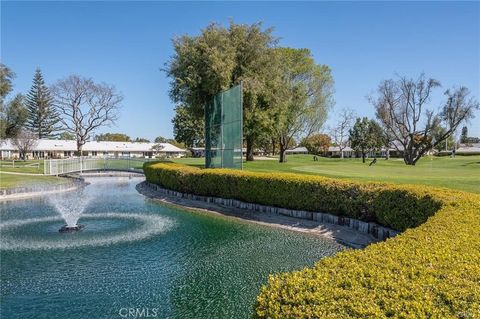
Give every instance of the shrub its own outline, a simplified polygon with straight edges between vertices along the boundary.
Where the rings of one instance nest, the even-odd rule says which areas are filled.
[[[206,170],[175,164],[155,163],[145,163],[144,170],[148,181],[177,191],[236,199],[263,204],[297,209],[327,212],[373,221],[405,232],[384,242],[373,244],[362,250],[348,250],[321,260],[313,267],[294,272],[271,276],[257,298],[255,317],[260,318],[479,318],[480,312],[480,196],[451,190],[417,186],[354,182],[307,175],[255,173],[220,169]]]
[[[176,191],[201,195],[236,199],[248,202],[293,209],[324,212],[369,221],[374,221],[382,225],[398,230],[402,230],[420,225],[440,207],[440,202],[433,199],[423,186],[404,186],[370,183],[360,183],[323,177],[282,173],[274,174],[239,171],[224,169],[201,169],[180,164],[147,162],[144,166],[144,172],[148,181]]]

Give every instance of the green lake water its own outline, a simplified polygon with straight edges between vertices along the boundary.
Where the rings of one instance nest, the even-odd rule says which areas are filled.
[[[159,204],[138,194],[134,186],[143,179],[122,177],[100,177],[87,180],[92,183],[83,190],[69,193],[52,200],[52,196],[0,203],[0,264],[1,268],[0,295],[1,318],[197,318],[248,318],[252,315],[256,297],[262,284],[266,283],[269,274],[294,270],[313,265],[316,260],[343,250],[342,246],[330,240],[199,212],[192,212]],[[62,234],[57,231],[64,223],[55,205],[63,199],[71,204],[66,209],[84,209],[78,222],[86,226],[83,231],[71,234]]]

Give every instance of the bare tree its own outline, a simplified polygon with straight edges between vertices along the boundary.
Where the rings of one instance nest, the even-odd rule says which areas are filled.
[[[341,154],[341,158],[344,158],[344,150],[349,144],[349,132],[352,127],[355,120],[356,116],[355,112],[349,109],[345,108],[339,112],[337,116],[338,120],[335,126],[330,130],[333,142],[339,149]]]
[[[380,120],[388,135],[395,141],[394,147],[404,154],[404,162],[408,165],[415,165],[418,160],[430,150],[453,134],[456,129],[461,123],[474,117],[474,111],[480,108],[477,101],[468,97],[470,91],[464,87],[452,90],[447,90],[444,94],[447,100],[441,110],[436,110],[427,109],[433,89],[440,86],[439,81],[432,79],[427,79],[423,74],[416,80],[401,77],[397,80],[385,80],[378,86],[378,97],[369,99],[375,107],[377,118]],[[443,121],[445,130],[443,134],[435,136]]]
[[[27,153],[32,151],[38,144],[38,137],[35,133],[28,131],[24,129],[21,129],[17,135],[12,139],[12,144],[18,149],[20,158],[24,161],[26,159],[26,155]]]
[[[81,154],[83,145],[91,138],[96,129],[103,126],[109,126],[114,123],[118,118],[118,113],[123,96],[112,86],[105,84],[96,84],[92,79],[80,77],[76,75],[72,75],[67,78],[59,81],[51,88],[55,98],[55,103],[61,117],[61,121],[65,129],[65,131],[74,135],[77,143],[77,151]]]

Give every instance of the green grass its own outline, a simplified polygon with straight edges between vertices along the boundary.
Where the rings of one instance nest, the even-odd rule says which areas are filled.
[[[18,173],[39,174],[44,174],[44,160],[31,160],[23,161],[17,160],[13,162],[12,160],[0,160],[0,172],[14,172]],[[128,161],[120,159],[108,159],[108,168],[113,169],[129,169],[127,168],[142,169],[143,163],[147,160],[139,158],[137,159],[132,159]],[[103,159],[99,158],[98,160],[102,169],[104,163]]]
[[[43,184],[62,183],[68,181],[65,179],[52,176],[44,176],[44,160],[30,160],[24,161],[0,160],[0,188],[20,187],[38,184]],[[110,159],[108,162],[108,168],[113,169],[126,169],[130,168],[141,169],[143,165],[144,159],[135,159],[130,161],[118,159]],[[9,173],[21,173],[28,174],[30,175],[21,175],[7,174]],[[103,159],[99,159],[100,163],[103,164]],[[32,175],[31,174],[38,174],[38,176]]]
[[[456,189],[480,194],[480,156],[459,156],[455,158],[445,157],[426,157],[417,162],[416,166],[406,166],[402,159],[393,158],[389,160],[379,159],[375,165],[368,166],[369,160],[365,164],[359,159],[341,159],[319,158],[319,162],[314,162],[311,155],[293,155],[288,157],[288,163],[280,163],[274,160],[261,160],[244,163],[244,170],[273,173],[278,172],[285,172],[316,175],[345,179],[364,181],[377,181],[404,184],[419,184]],[[188,158],[173,160],[176,162],[194,166],[203,167],[204,158]]]
[[[0,188],[8,188],[28,186],[36,185],[43,184],[41,185],[59,184],[68,182],[68,180],[64,178],[57,177],[51,176],[46,176],[38,175],[40,176],[28,175],[20,175],[6,174],[0,173]]]
[[[24,161],[18,160],[13,161],[11,160],[0,160],[0,171],[7,172],[13,172],[35,174],[44,174],[44,160],[28,160]]]

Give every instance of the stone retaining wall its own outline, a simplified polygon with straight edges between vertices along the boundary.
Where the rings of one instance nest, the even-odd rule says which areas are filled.
[[[251,210],[265,213],[278,214],[303,219],[312,220],[324,223],[334,224],[348,227],[357,231],[371,235],[379,240],[383,240],[398,234],[399,232],[372,222],[364,222],[356,219],[318,212],[314,212],[288,209],[258,204],[244,202],[239,200],[205,196],[183,193],[166,189],[152,183],[144,182],[144,185],[156,191],[164,194],[170,196],[213,203],[224,206]]]

